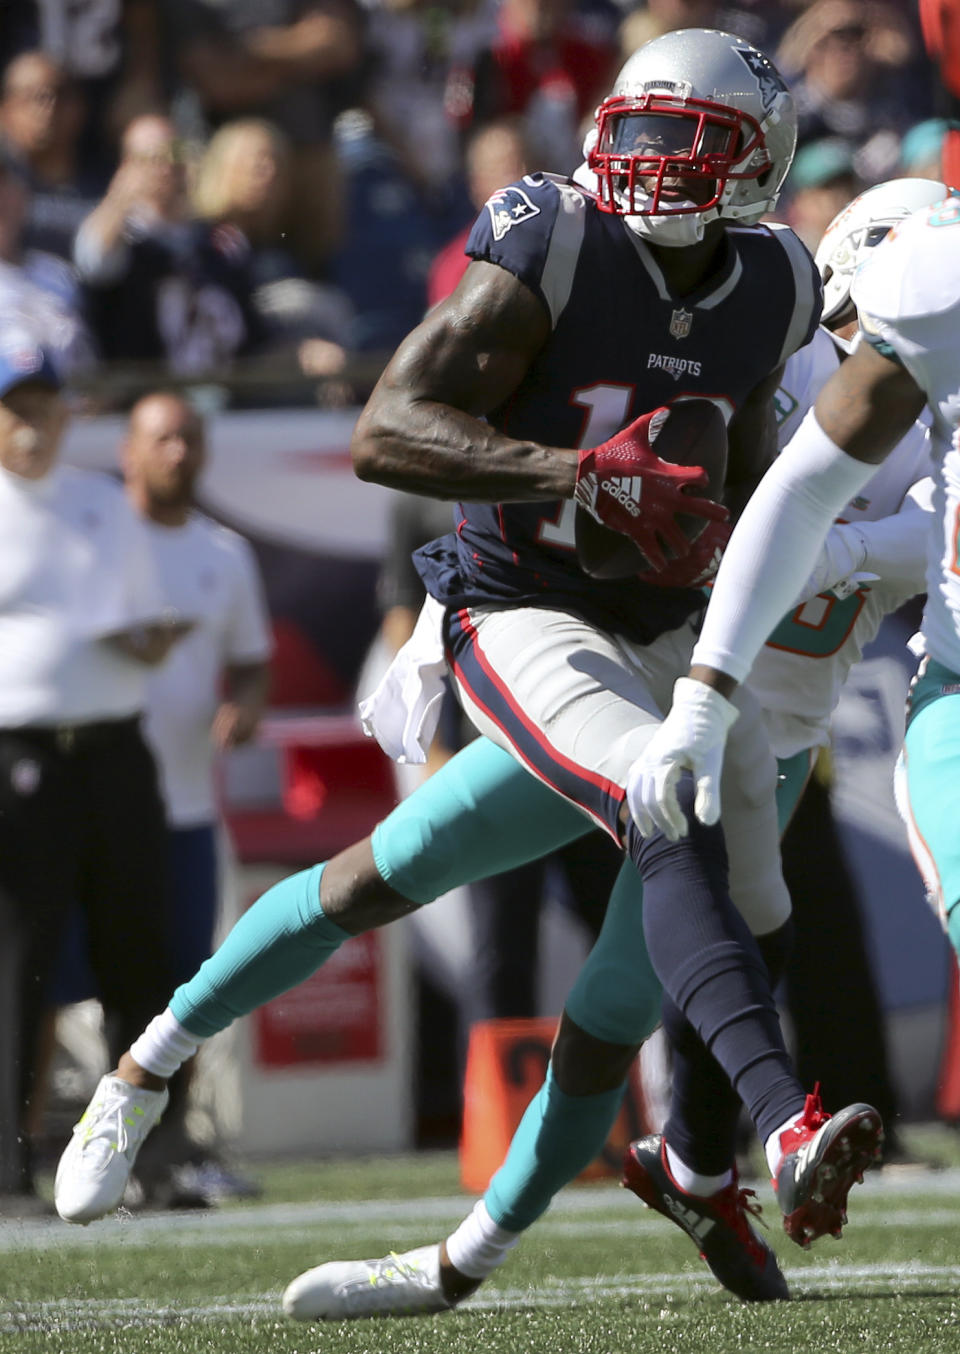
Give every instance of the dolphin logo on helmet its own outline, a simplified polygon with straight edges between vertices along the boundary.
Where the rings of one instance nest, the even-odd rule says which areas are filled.
[[[855,272],[874,246],[878,244],[896,224],[914,212],[944,199],[952,191],[942,182],[917,178],[901,178],[874,185],[856,197],[834,217],[826,229],[816,250],[815,263],[824,285],[823,323],[839,325],[855,318],[855,309],[850,294]]]

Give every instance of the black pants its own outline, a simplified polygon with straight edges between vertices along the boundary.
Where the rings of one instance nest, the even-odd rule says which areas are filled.
[[[154,762],[134,718],[82,726],[73,731],[0,729],[0,1194],[32,1188],[28,1150],[22,1134],[23,1113],[30,1097],[36,1038],[50,972],[57,956],[63,924],[74,901],[84,909],[88,926],[91,963],[102,997],[112,1063],[168,1000],[172,986],[163,933],[165,870],[165,824]]]

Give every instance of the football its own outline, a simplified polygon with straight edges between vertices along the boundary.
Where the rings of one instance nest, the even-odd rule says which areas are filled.
[[[701,467],[707,472],[707,487],[692,491],[693,495],[721,501],[727,466],[727,441],[725,420],[718,406],[708,399],[694,398],[681,401],[671,406],[652,444],[653,451],[660,459],[674,464]],[[605,580],[624,578],[647,571],[651,566],[639,546],[628,537],[597,521],[589,512],[578,505],[575,517],[575,538],[579,565],[593,577]],[[676,520],[690,540],[694,540],[705,524],[702,517],[681,515]],[[669,558],[672,554],[667,546],[665,552]]]

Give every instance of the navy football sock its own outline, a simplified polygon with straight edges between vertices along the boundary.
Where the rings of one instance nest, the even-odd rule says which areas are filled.
[[[644,840],[629,823],[627,844],[644,880],[644,931],[650,958],[667,996],[682,1013],[716,1059],[749,1112],[762,1140],[803,1107],[805,1097],[785,1047],[768,976],[757,943],[728,895],[726,851],[720,826],[705,827],[693,814],[693,779],[685,772],[677,791],[691,827],[687,837],[671,843],[661,833]]]
[[[672,1050],[672,1090],[670,1114],[664,1128],[664,1136],[685,1164],[701,1175],[721,1175],[733,1165],[742,1104],[725,1073],[673,1001],[665,997],[662,1006],[662,1019]],[[782,927],[756,940],[768,972],[771,988],[775,988],[784,970],[792,933],[792,921],[788,920]]]

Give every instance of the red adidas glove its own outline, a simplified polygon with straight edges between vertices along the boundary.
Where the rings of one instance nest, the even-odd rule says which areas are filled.
[[[669,545],[676,562],[690,553],[691,542],[676,519],[677,514],[692,515],[716,522],[728,522],[728,509],[710,499],[689,496],[684,489],[706,487],[708,474],[700,467],[678,465],[658,459],[651,447],[650,424],[667,416],[665,408],[645,414],[600,446],[579,451],[574,499],[601,523],[633,539],[658,574],[669,564],[662,543]]]
[[[732,533],[733,525],[730,521],[708,521],[692,543],[688,543],[688,553],[682,558],[669,560],[661,570],[650,569],[636,575],[639,581],[662,587],[692,588],[703,587],[712,580],[718,570],[722,555]]]

